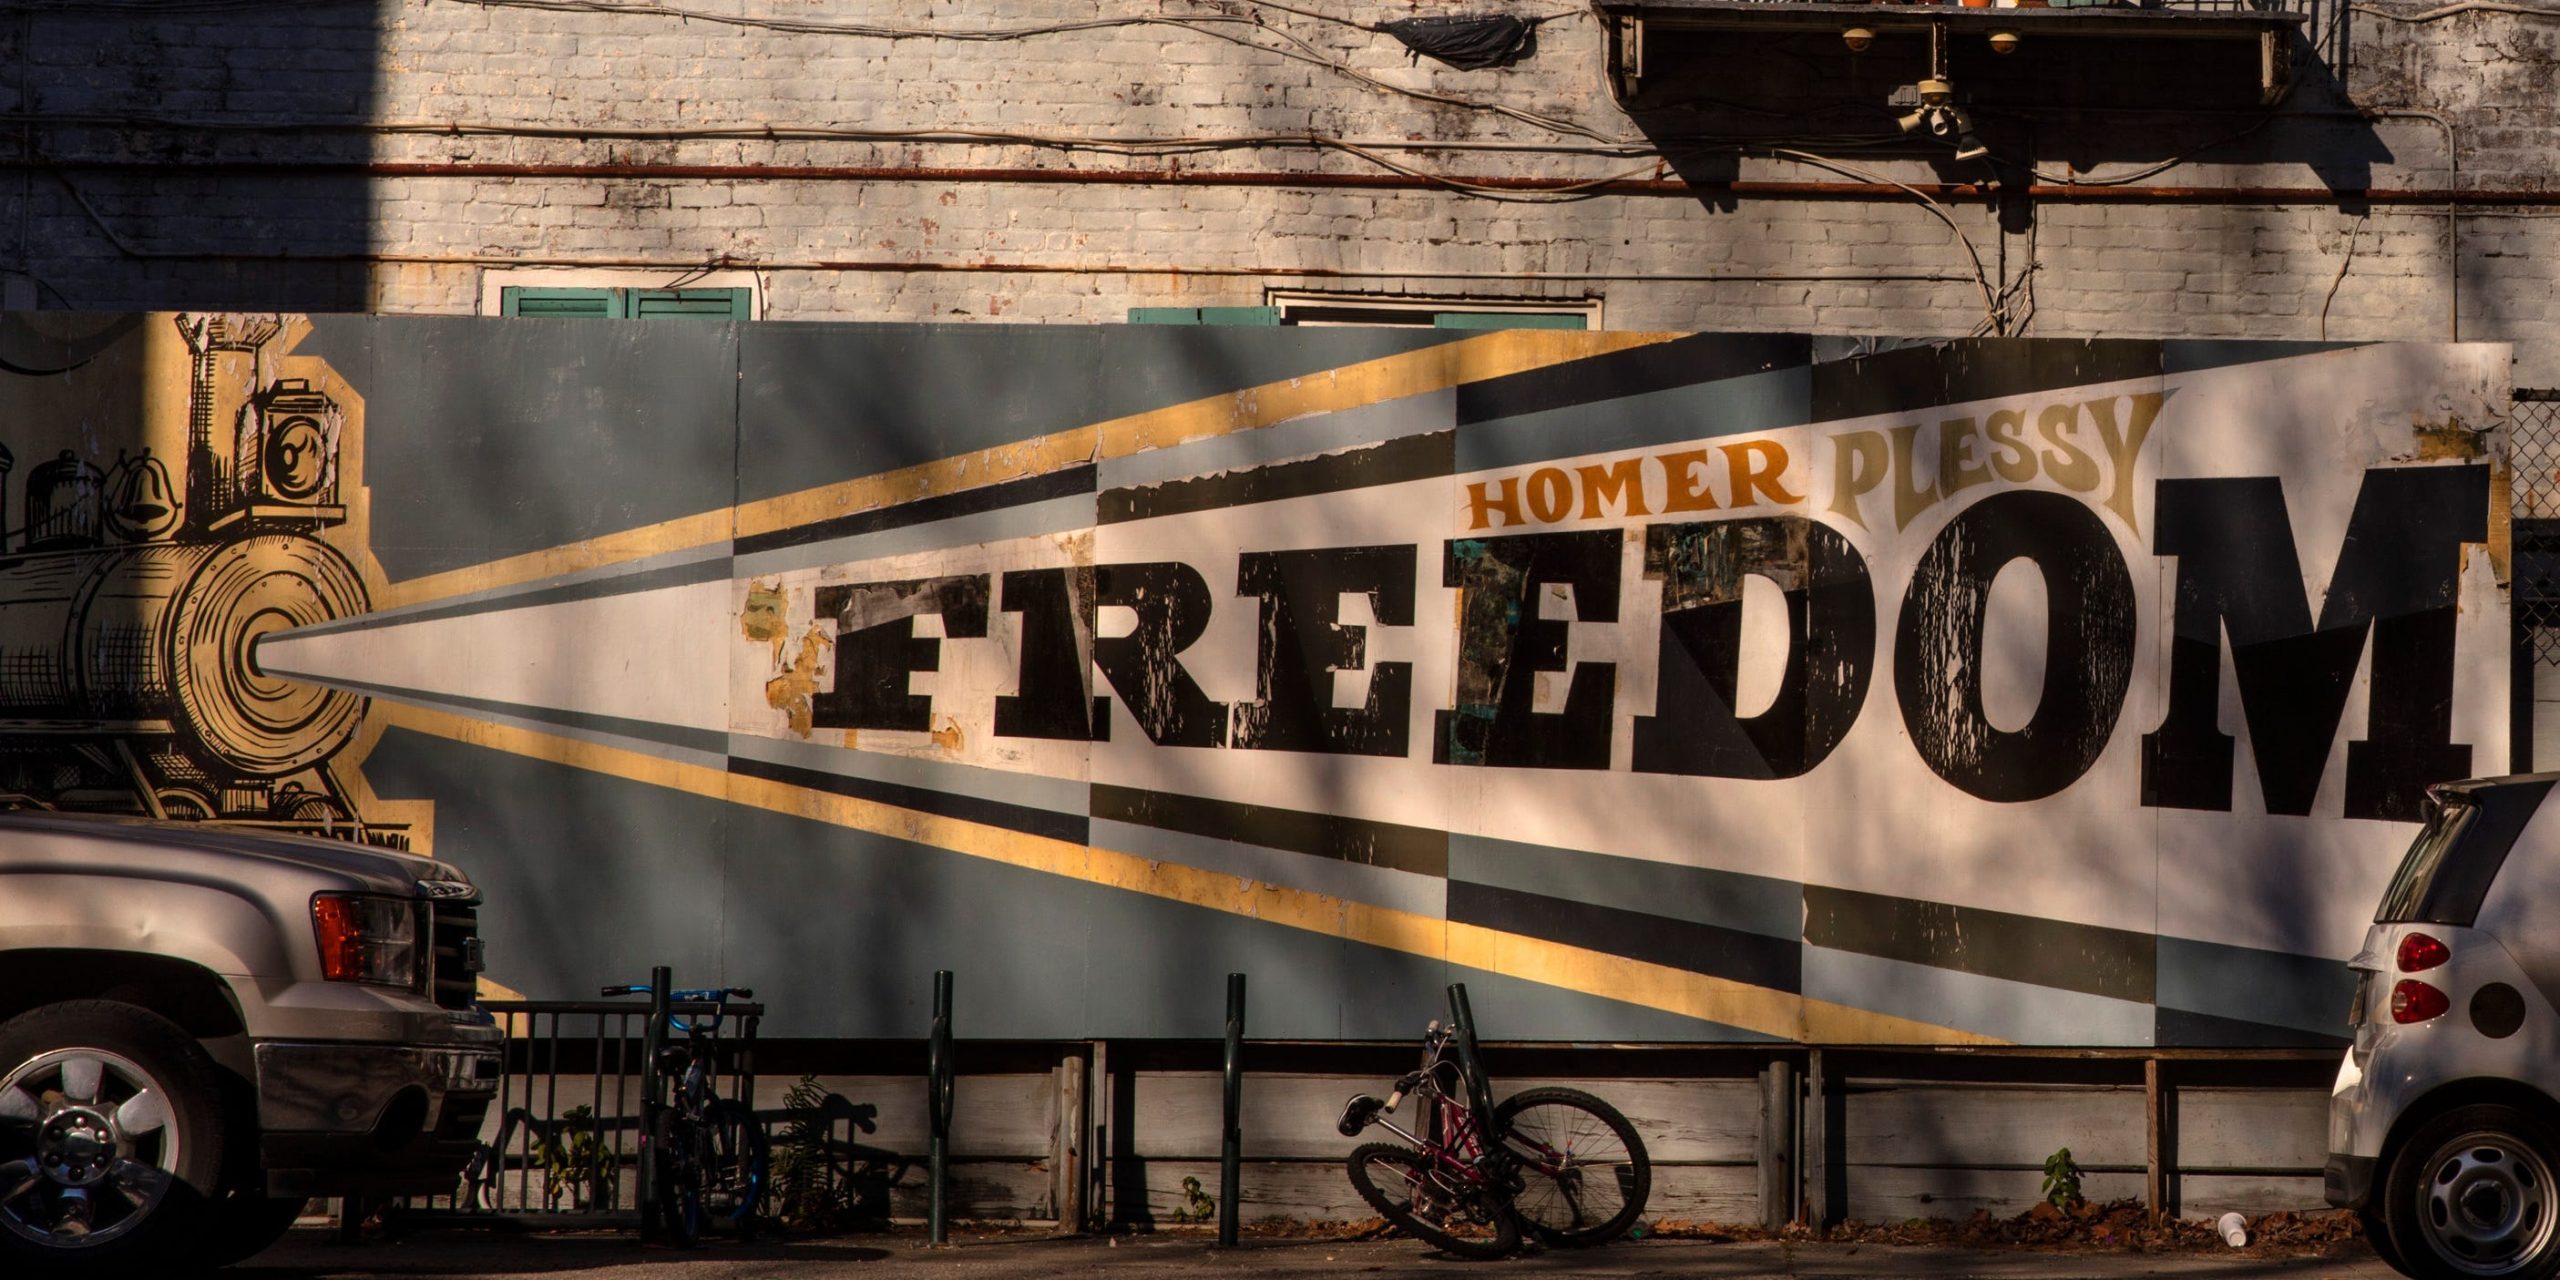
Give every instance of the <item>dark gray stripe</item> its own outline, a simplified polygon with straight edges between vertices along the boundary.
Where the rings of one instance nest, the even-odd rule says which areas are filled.
[[[342,688],[410,703],[497,715],[653,743],[724,757],[728,750],[728,734],[645,721],[441,693],[339,678],[325,678],[279,671],[301,681],[327,687]]]
[[[1595,905],[1452,880],[1447,892],[1447,920],[1537,938],[1686,971],[1794,993],[1801,989],[1802,948],[1800,942],[1645,913]]]
[[[2158,1003],[2165,1011],[2174,1010],[2226,1020],[2291,1028],[2296,1033],[2345,1034],[2349,1006],[2356,988],[2356,976],[2343,962],[2330,958],[2243,947],[2164,935],[2158,938]]]
[[[2158,1009],[2154,1040],[2158,1047],[2263,1048],[2345,1048],[2352,1040],[2346,1034],[2326,1034],[2266,1023],[2163,1007]],[[2342,1017],[2345,1007],[2343,998],[2339,1006]]]
[[[1060,470],[938,495],[737,539],[733,549],[740,557],[840,539],[1095,492],[1096,469],[1093,463],[1081,463]]]
[[[1807,885],[1804,939],[1810,945],[2128,1001],[2152,1002],[2155,991],[2156,938],[2150,934],[1989,910]]]
[[[1827,421],[1923,411],[1945,405],[2161,376],[2164,362],[2163,343],[2150,340],[2100,339],[1957,339],[1938,345],[1906,348],[1813,366],[1810,385],[1812,421]]]
[[[1092,789],[1092,817],[1434,876],[1445,877],[1448,865],[1448,836],[1445,831],[1095,783]]]
[[[1096,501],[1096,523],[1107,524],[1407,482],[1450,475],[1454,462],[1455,432],[1441,431],[1401,438],[1344,452],[1146,486],[1104,491]]]
[[[1084,845],[1088,839],[1089,820],[1083,815],[1062,813],[923,788],[733,756],[726,763],[731,773],[790,785],[1011,830]]]
[[[1791,880],[1521,843],[1455,833],[1450,837],[1449,878],[1547,897],[1665,917],[1797,941],[1803,925],[1803,886]]]
[[[723,555],[663,568],[510,594],[479,596],[465,602],[386,611],[294,630],[277,638],[301,639],[368,631],[387,627],[631,594],[730,578],[732,571],[731,557]]]

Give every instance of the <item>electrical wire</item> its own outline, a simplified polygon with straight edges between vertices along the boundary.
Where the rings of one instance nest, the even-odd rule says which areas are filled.
[[[2352,225],[2344,259],[2324,298],[2319,318],[2319,340],[2327,341],[2327,322],[2332,304],[2355,259],[2360,232],[2370,217],[2368,213],[2358,217],[2357,221]]]
[[[1938,201],[1916,187],[1884,174],[1811,153],[1787,148],[1768,148],[1767,152],[1861,181],[1893,186],[1912,196],[1927,211],[1948,227],[1963,245],[1972,263],[1974,280],[1982,294],[1986,312],[1995,332],[2006,334],[2000,307],[1978,248],[1971,238]]]
[[[2416,12],[2399,11],[2368,4],[2356,3],[2348,6],[2352,11],[2404,23],[2424,23],[2471,11],[2503,13],[2545,19],[2560,19],[2560,7],[2523,5],[2496,0],[2458,0],[2458,2]]]

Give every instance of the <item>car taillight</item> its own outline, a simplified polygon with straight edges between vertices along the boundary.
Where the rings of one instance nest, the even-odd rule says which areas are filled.
[[[2435,937],[2422,933],[2413,933],[2404,936],[2398,948],[2396,959],[2398,971],[2405,973],[2416,973],[2440,966],[2450,958],[2449,948]]]
[[[2444,992],[2425,982],[2414,979],[2402,979],[2394,986],[2391,997],[2391,1014],[2395,1023],[2409,1024],[2427,1021],[2447,1012],[2450,1001]]]
[[[312,908],[315,933],[323,976],[332,981],[365,983],[414,989],[418,985],[420,956],[417,903],[404,899],[331,893],[314,895]]]

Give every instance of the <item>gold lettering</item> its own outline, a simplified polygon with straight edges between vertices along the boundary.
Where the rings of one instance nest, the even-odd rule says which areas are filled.
[[[1714,510],[1718,507],[1709,485],[1707,467],[1709,456],[1705,450],[1683,450],[1657,456],[1657,460],[1666,472],[1666,498],[1665,513],[1674,513]]]
[[[1937,473],[1942,494],[1950,496],[1966,488],[1989,481],[1990,473],[1977,442],[1979,427],[1976,419],[1970,417],[1944,421],[1939,426],[1939,457]]]
[[[1835,462],[1834,496],[1828,509],[1864,529],[1864,523],[1857,499],[1874,488],[1884,479],[1888,466],[1884,437],[1877,432],[1861,431],[1833,435]]]
[[[1518,505],[1518,479],[1514,475],[1502,477],[1493,493],[1489,493],[1486,484],[1472,481],[1466,486],[1470,515],[1470,531],[1479,531],[1488,528],[1489,516],[1500,515],[1505,525],[1524,524]]]
[[[2039,434],[2054,447],[2043,451],[2042,456],[2046,473],[2062,486],[2080,492],[2093,492],[2099,484],[2098,468],[2093,459],[2079,446],[2065,437],[2077,434],[2079,406],[2065,403],[2049,406],[2040,414],[2038,424]]]
[[[1570,476],[1559,468],[1539,468],[1530,475],[1526,488],[1527,503],[1530,515],[1539,523],[1553,523],[1565,519],[1572,510],[1573,485]]]
[[[2135,509],[2134,473],[2140,451],[2166,397],[2166,392],[2151,392],[2133,396],[2131,415],[2121,432],[2116,421],[2114,398],[2091,400],[2086,406],[2092,416],[2113,471],[2110,495],[2104,504],[2121,518],[2129,530],[2139,533]]]
[[[1603,507],[1603,502],[1623,502],[1626,515],[1639,517],[1651,514],[1645,499],[1640,458],[1627,458],[1613,465],[1585,464],[1576,468],[1583,487],[1582,518],[1587,519],[1599,518],[1607,514]]]
[[[2035,477],[2037,468],[2034,456],[2022,443],[2025,430],[2025,415],[2019,410],[2003,409],[1992,412],[1984,421],[1984,435],[1996,453],[1990,464],[2001,478],[2013,483],[2023,483]]]
[[[1918,424],[1912,424],[1891,428],[1893,485],[1897,528],[1906,528],[1912,520],[1942,496],[1933,485],[1926,487],[1916,486],[1911,482],[1914,472],[1914,448]]]
[[[1766,501],[1780,505],[1792,505],[1804,501],[1803,496],[1787,493],[1781,482],[1789,461],[1785,448],[1776,441],[1753,440],[1719,446],[1728,463],[1728,501],[1735,506],[1750,505],[1754,500],[1750,495],[1755,491],[1766,495]]]

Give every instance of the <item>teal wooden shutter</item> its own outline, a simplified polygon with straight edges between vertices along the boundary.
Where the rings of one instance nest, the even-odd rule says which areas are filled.
[[[1279,308],[1259,305],[1255,307],[1160,308],[1131,308],[1128,315],[1129,323],[1228,326],[1276,326],[1281,323]]]
[[[1444,329],[1488,330],[1497,329],[1539,329],[1582,330],[1587,328],[1587,316],[1581,313],[1483,313],[1446,312],[1434,314],[1434,327]]]
[[[501,289],[501,316],[618,319],[621,304],[616,290],[597,288],[508,287]]]
[[[742,289],[625,290],[626,318],[654,319],[659,318],[744,319],[751,317],[751,291]]]
[[[501,316],[606,319],[664,318],[747,319],[752,316],[752,291],[744,288],[694,289],[638,289],[527,287],[506,286],[501,289]]]

